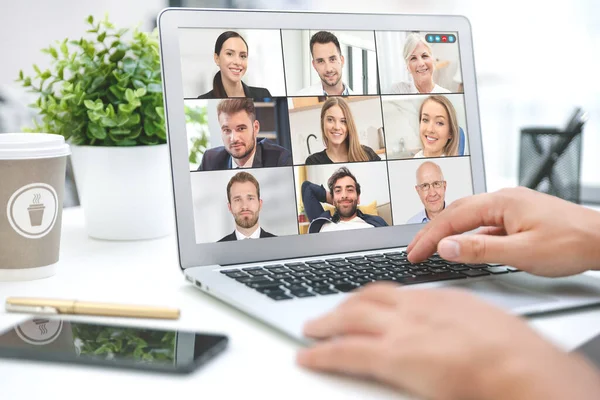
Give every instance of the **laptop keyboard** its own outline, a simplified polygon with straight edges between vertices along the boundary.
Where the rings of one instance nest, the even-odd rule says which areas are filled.
[[[221,273],[277,301],[326,295],[342,292],[349,292],[371,282],[378,281],[392,281],[405,285],[450,280],[472,278],[520,271],[512,267],[484,264],[463,264],[447,261],[436,255],[423,262],[414,264],[407,261],[406,252],[388,252],[380,254],[372,254],[364,256],[355,256],[279,264],[273,265],[221,270]]]

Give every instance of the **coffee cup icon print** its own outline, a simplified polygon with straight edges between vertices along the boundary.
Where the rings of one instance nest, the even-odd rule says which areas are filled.
[[[6,208],[6,213],[10,225],[17,234],[29,239],[38,239],[44,237],[52,231],[59,216],[59,210],[60,204],[56,190],[50,185],[43,183],[32,183],[24,186],[16,190],[9,199]]]
[[[35,193],[33,197],[33,201],[32,202],[27,209],[29,214],[29,218],[31,226],[34,227],[41,226],[42,224],[43,217],[45,206],[43,203],[40,203],[41,193]]]

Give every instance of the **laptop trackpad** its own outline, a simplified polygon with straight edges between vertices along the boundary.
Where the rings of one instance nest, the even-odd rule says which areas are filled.
[[[558,300],[554,297],[534,292],[509,284],[505,283],[499,280],[482,280],[471,282],[453,282],[449,286],[471,291],[489,302],[507,310],[530,306],[537,304],[552,302]]]

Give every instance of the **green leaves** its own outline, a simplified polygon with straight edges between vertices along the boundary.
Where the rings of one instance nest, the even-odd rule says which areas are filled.
[[[175,332],[169,332],[146,329],[127,328],[93,325],[81,323],[72,323],[71,327],[78,352],[83,357],[94,356],[109,359],[117,359],[132,358],[137,362],[160,360],[174,362],[175,358],[175,347],[176,337]]]
[[[166,143],[160,64],[156,31],[150,34],[135,29],[130,35],[128,29],[117,29],[107,18],[99,19],[89,16],[86,20],[89,26],[86,36],[76,39],[65,39],[41,50],[51,58],[49,69],[42,71],[37,65],[33,66],[34,75],[30,76],[19,70],[17,81],[38,97],[32,106],[38,110],[41,120],[32,130],[61,134],[73,144],[112,146],[125,146],[159,144]]]

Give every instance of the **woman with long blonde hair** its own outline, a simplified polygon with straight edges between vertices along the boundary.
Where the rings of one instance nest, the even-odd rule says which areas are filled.
[[[330,97],[324,103],[321,110],[321,125],[322,139],[325,146],[325,150],[311,155],[306,159],[305,163],[309,165],[316,164],[327,164],[345,162],[380,161],[380,157],[369,147],[360,144],[357,128],[348,103],[342,97]]]
[[[426,98],[421,105],[419,112],[419,135],[422,147],[422,150],[417,153],[413,158],[456,156],[458,155],[459,127],[455,109],[450,100],[446,97],[442,95],[433,95]]]

